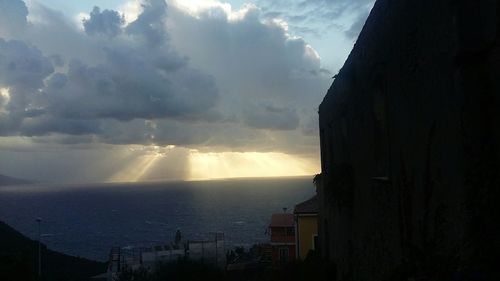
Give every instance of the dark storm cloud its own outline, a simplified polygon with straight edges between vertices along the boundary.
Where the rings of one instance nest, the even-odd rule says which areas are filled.
[[[24,119],[20,128],[20,134],[24,136],[43,136],[52,133],[58,133],[77,136],[100,133],[100,125],[98,121],[94,120],[70,119],[62,119],[45,115],[38,118],[30,118]]]
[[[11,33],[19,32],[26,26],[27,22],[26,18],[28,14],[28,10],[24,2],[20,0],[0,0],[0,9],[1,13],[0,22],[0,36],[4,33],[5,36]]]
[[[124,23],[124,18],[118,12],[111,10],[105,10],[101,11],[99,7],[94,7],[90,15],[90,19],[83,19],[83,25],[86,33],[90,35],[99,34],[103,34],[112,37],[119,35],[122,31],[121,27]]]
[[[99,135],[99,140],[106,143],[117,144],[146,144],[169,145],[175,145],[187,147],[191,147],[205,143],[209,139],[211,134],[213,134],[214,126],[206,123],[188,123],[180,121],[168,120],[162,120],[148,121],[136,119],[131,121],[125,122],[110,121],[103,123],[103,133]]]
[[[79,118],[88,119],[111,118],[121,120],[161,118],[187,118],[200,116],[215,104],[217,97],[217,90],[211,77],[189,68],[183,62],[163,57],[157,59],[161,63],[157,65],[154,58],[145,59],[137,51],[125,48],[107,52],[105,63],[92,67],[76,60],[69,63],[67,73],[52,76],[45,91],[49,104],[48,110],[60,118]]]
[[[299,117],[297,113],[294,109],[277,107],[273,105],[267,104],[260,104],[260,105],[247,109],[244,112],[245,124],[251,127],[261,129],[286,130],[293,130],[297,128],[299,124]]]
[[[167,5],[164,0],[149,0],[143,6],[143,11],[134,22],[130,23],[127,27],[127,33],[143,39],[150,45],[154,46],[163,43],[167,40],[167,35],[165,28],[164,22],[166,17]]]
[[[43,80],[54,71],[53,67],[50,59],[44,56],[40,50],[21,41],[13,40],[6,41],[0,37],[0,85],[8,85],[9,87],[20,88],[31,90],[37,89],[43,87]],[[19,95],[24,96],[30,93],[22,92],[11,95],[12,99],[16,99]]]
[[[21,125],[22,121],[26,117],[31,117],[33,106],[32,102],[39,98],[39,91],[44,85],[43,80],[51,74],[54,70],[49,58],[44,56],[40,50],[23,42],[15,40],[7,41],[0,37],[0,88],[4,88],[4,91],[8,92],[8,96],[3,96],[2,104],[0,107],[0,135],[16,133]]]

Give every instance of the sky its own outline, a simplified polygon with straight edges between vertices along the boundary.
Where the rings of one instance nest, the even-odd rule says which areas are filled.
[[[0,174],[46,182],[127,182],[157,180],[201,180],[217,178],[313,175],[320,172],[318,121],[317,109],[332,82],[332,77],[343,65],[373,5],[374,0],[232,0],[84,0],[76,1],[54,0],[0,0]]]

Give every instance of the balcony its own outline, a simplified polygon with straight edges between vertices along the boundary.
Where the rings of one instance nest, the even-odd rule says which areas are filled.
[[[271,237],[271,243],[285,243],[289,244],[291,243],[295,243],[295,236],[293,235],[286,235],[272,234]]]

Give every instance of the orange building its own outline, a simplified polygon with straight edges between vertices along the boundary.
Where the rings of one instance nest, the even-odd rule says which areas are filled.
[[[272,262],[274,266],[287,263],[296,259],[295,234],[294,215],[289,213],[280,213],[278,214],[273,214],[271,218],[271,222],[269,226],[269,230],[271,238],[272,258]]]

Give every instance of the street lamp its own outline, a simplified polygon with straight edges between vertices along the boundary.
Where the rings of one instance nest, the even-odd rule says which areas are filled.
[[[36,220],[38,224],[38,277],[41,277],[41,224],[42,220],[39,216]]]

